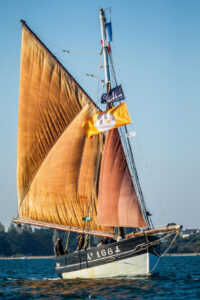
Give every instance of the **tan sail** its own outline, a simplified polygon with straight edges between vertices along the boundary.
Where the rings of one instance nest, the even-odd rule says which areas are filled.
[[[18,193],[18,209],[19,217],[28,220],[48,224],[64,225],[85,230],[88,225],[82,221],[82,217],[91,216],[90,229],[105,232],[114,232],[112,227],[96,226],[97,204],[97,177],[103,144],[103,135],[101,134],[88,141],[81,127],[84,120],[98,112],[98,109],[88,96],[48,50],[24,25],[22,29],[22,38],[19,105],[18,130],[17,179]]]
[[[109,226],[132,227],[147,227],[146,223],[143,217],[136,193],[132,181],[128,168],[126,159],[121,142],[118,130],[115,129],[108,132],[105,143],[101,166],[99,186],[98,205],[98,224]]]

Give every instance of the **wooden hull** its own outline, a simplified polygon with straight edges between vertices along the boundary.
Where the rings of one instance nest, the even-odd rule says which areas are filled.
[[[157,271],[157,266],[159,250],[157,245],[149,246],[149,243],[156,243],[157,238],[152,236],[148,236],[148,244],[146,237],[142,236],[136,238],[132,238],[94,248],[78,251],[71,254],[60,256],[55,258],[55,268],[59,276],[65,279],[80,278],[108,278],[124,276],[149,275]]]

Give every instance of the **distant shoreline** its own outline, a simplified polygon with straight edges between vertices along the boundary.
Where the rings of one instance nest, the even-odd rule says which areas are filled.
[[[0,257],[0,260],[12,260],[19,259],[23,260],[30,259],[51,259],[55,257],[53,256],[24,256],[20,257]],[[200,256],[200,253],[175,253],[173,254],[167,254],[164,256]]]

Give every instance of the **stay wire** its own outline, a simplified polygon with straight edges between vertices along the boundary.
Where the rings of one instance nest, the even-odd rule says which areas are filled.
[[[146,167],[147,173],[148,175],[152,186],[157,200],[159,204],[162,209],[162,213],[165,224],[166,222],[167,224],[166,219],[166,213],[164,208],[163,203],[159,196],[160,194],[158,190],[154,179],[153,178],[148,162],[146,158],[141,144],[139,138],[137,134],[136,135],[136,139],[140,153],[144,163],[145,169]]]
[[[137,134],[136,133],[136,138],[142,158],[144,162],[144,164],[148,172],[149,177],[151,181],[151,183],[153,187],[156,197],[158,200],[158,202],[162,208],[162,212],[164,220],[166,221],[166,214],[163,205],[162,201],[158,199],[159,193],[156,186],[155,181],[154,181],[150,170],[149,165],[144,155],[144,151],[143,150],[140,142],[139,141]],[[122,82],[120,69],[118,61],[117,48],[114,42],[113,41],[112,48],[112,49],[116,57],[116,61],[118,72],[119,78],[120,76],[120,81]],[[133,124],[131,124],[134,131],[135,131]]]
[[[61,47],[57,45],[51,41],[50,41],[46,39],[41,36],[39,36],[39,38],[47,43],[51,44],[53,46],[58,49],[59,49],[59,52],[52,51],[52,53],[56,56],[62,52],[65,52],[76,58],[77,58],[83,62],[91,63],[91,64],[95,65],[97,64],[93,61],[86,59],[85,58],[85,57],[74,54],[74,52],[81,53],[85,53],[90,54],[92,53],[96,55],[100,53],[97,51],[87,51],[81,50],[83,51],[75,50],[68,50],[64,49]],[[94,77],[96,79],[104,82],[104,80],[103,80],[94,74],[90,73],[87,73],[81,69],[76,66],[73,65],[63,59],[59,57],[59,61],[63,63],[65,63],[73,68],[78,70],[80,72],[84,73],[85,77],[86,76]],[[80,76],[74,76],[74,78],[80,78]]]
[[[59,49],[60,52],[66,49],[64,49],[64,48],[54,42],[47,39],[41,35],[38,35],[39,39],[47,44],[51,45],[55,48]],[[72,49],[68,51],[79,53],[91,54],[95,54],[93,55],[97,54],[97,51],[89,51],[81,50],[81,51],[76,49],[75,51],[75,49]]]
[[[72,51],[63,49],[62,51],[65,53],[69,54],[77,59],[81,60],[81,61],[85,62],[95,65],[97,64],[95,62],[84,58],[75,54],[74,55]]]

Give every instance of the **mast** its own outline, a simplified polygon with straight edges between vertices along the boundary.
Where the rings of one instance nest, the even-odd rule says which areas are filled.
[[[111,87],[110,75],[108,59],[108,46],[106,42],[106,34],[105,30],[106,20],[105,16],[104,11],[101,7],[99,11],[100,13],[100,19],[101,29],[102,43],[104,59],[104,64],[105,76],[106,88],[107,86],[107,91],[108,93]]]
[[[134,160],[132,149],[130,143],[130,142],[126,137],[127,131],[128,133],[127,127],[125,124],[124,128],[125,129],[121,128],[118,129],[120,134],[122,144],[127,161],[129,169],[132,179],[138,198],[143,214],[145,220],[148,227],[153,227],[152,221],[151,221],[149,212],[147,211],[145,203],[144,198],[140,184],[138,175]],[[99,11],[100,15],[101,33],[102,39],[102,43],[104,59],[105,83],[106,81],[107,92],[109,92],[111,88],[111,83],[109,65],[108,58],[109,60],[108,51],[108,45],[106,39],[106,32],[105,28],[106,24],[106,19],[104,11],[101,7]],[[113,107],[113,103],[109,103],[108,105],[107,103],[107,109]],[[114,67],[113,62],[111,57],[111,66],[114,71]],[[116,82],[116,77],[115,80]]]

